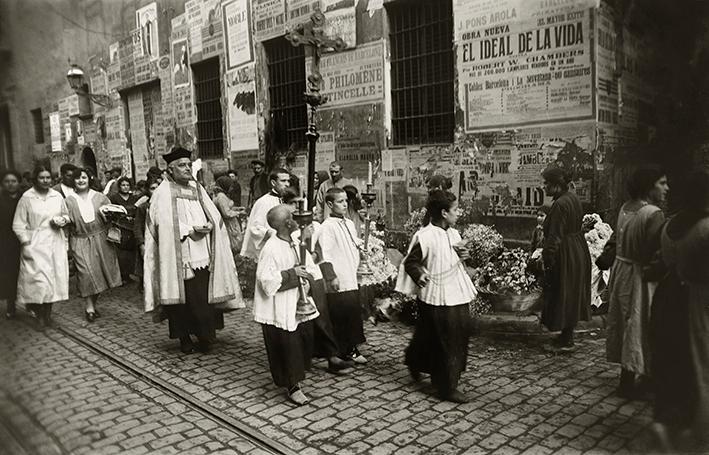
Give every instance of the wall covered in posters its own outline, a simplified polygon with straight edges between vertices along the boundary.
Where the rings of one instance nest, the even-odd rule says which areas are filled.
[[[627,67],[617,68],[615,13],[604,1],[586,0],[527,2],[520,0],[453,0],[453,53],[457,86],[451,96],[455,103],[455,125],[447,144],[392,144],[392,79],[386,1],[324,0],[190,0],[184,3],[184,13],[173,17],[158,8],[160,27],[168,27],[169,40],[152,60],[147,23],[138,21],[140,11],[152,12],[153,2],[136,11],[135,30],[109,46],[105,80],[106,91],[122,90],[123,102],[137,108],[137,100],[126,97],[139,82],[160,79],[160,91],[140,100],[145,143],[137,142],[136,168],[155,159],[175,144],[194,149],[196,113],[191,65],[212,57],[219,57],[225,149],[246,190],[250,173],[249,162],[257,157],[273,162],[270,134],[270,102],[266,40],[283,37],[286,31],[309,20],[313,11],[320,9],[326,16],[325,35],[342,37],[349,47],[341,52],[323,51],[320,62],[324,93],[330,98],[317,112],[318,139],[315,170],[326,170],[331,160],[342,160],[346,174],[363,189],[370,161],[376,170],[375,188],[392,226],[402,226],[410,208],[420,207],[428,179],[437,172],[452,177],[455,191],[463,200],[474,201],[485,213],[532,220],[539,205],[548,201],[541,188],[541,171],[551,163],[565,163],[577,173],[574,189],[585,202],[595,202],[592,180],[610,162],[605,158],[628,144],[637,144],[639,133],[646,123],[646,104],[656,98],[643,81],[645,50],[652,45],[627,30],[622,49]],[[124,158],[126,139],[116,110],[106,111],[107,151],[112,160]],[[74,137],[67,103],[60,103],[59,139],[64,141],[67,130]],[[302,143],[295,151],[294,173],[306,174]],[[217,164],[206,163],[205,170],[224,169],[226,160]],[[134,111],[130,109],[131,143],[134,135]],[[305,58],[306,76],[310,71],[310,58]]]

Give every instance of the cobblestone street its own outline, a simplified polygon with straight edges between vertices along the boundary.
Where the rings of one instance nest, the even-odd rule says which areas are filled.
[[[313,402],[300,408],[287,403],[282,392],[272,384],[260,329],[247,309],[226,315],[226,326],[211,354],[181,355],[176,341],[167,339],[167,326],[155,324],[142,312],[136,286],[127,286],[105,294],[98,303],[103,317],[90,325],[83,320],[82,303],[77,298],[64,305],[55,305],[56,328],[39,333],[31,329],[24,314],[17,321],[0,321],[2,386],[0,393],[1,453],[75,454],[144,453],[320,453],[425,454],[608,453],[647,452],[651,407],[645,402],[628,402],[614,396],[618,368],[604,361],[604,340],[590,335],[580,340],[573,355],[555,356],[544,351],[539,340],[523,342],[474,338],[471,343],[468,370],[463,376],[461,389],[473,400],[466,404],[443,403],[432,397],[430,383],[413,384],[401,360],[411,329],[394,323],[364,326],[368,340],[362,351],[370,363],[349,376],[332,376],[325,371],[325,362],[317,363],[303,385]],[[129,369],[103,355],[103,351],[118,357]],[[269,447],[259,444],[257,439],[277,441]],[[259,438],[244,436],[250,432]]]

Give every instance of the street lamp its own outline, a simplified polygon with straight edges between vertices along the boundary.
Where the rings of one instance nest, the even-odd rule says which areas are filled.
[[[84,72],[77,64],[72,64],[67,74],[67,79],[72,90],[79,96],[88,98],[92,102],[98,105],[109,108],[112,107],[112,101],[110,97],[106,95],[89,93],[87,84],[84,76]]]

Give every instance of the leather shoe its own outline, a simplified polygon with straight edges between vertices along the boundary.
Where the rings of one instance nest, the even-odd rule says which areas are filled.
[[[457,390],[454,390],[454,391],[447,395],[443,397],[442,396],[443,400],[452,402],[457,403],[468,403],[470,399],[461,392]]]
[[[182,353],[187,354],[194,353],[195,349],[194,345],[190,337],[184,337],[180,339],[180,349]]]
[[[85,314],[85,315],[87,322],[91,323],[94,322],[97,316],[95,312],[90,312],[86,311]]]

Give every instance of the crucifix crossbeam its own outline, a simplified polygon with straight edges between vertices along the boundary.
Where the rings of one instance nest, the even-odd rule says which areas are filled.
[[[315,122],[316,109],[327,102],[327,96],[321,93],[322,85],[322,77],[319,70],[320,57],[323,51],[330,50],[337,52],[344,50],[347,46],[343,39],[339,37],[334,38],[326,36],[323,30],[326,18],[321,11],[315,11],[311,16],[309,22],[299,25],[286,34],[286,38],[294,47],[303,46],[311,50],[312,57],[310,69],[310,73],[307,78],[307,85],[304,100],[309,107],[309,122],[306,134],[309,146],[308,155],[308,166],[307,199],[309,204],[313,203],[316,143],[319,136]]]

